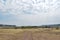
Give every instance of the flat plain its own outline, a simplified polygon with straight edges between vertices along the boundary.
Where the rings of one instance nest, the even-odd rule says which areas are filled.
[[[0,40],[60,40],[60,29],[50,28],[32,28],[28,29],[0,29]]]

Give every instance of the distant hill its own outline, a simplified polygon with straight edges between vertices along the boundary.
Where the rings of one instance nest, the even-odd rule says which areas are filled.
[[[17,26],[15,25],[8,25],[0,24],[0,28],[15,28]]]
[[[60,24],[53,24],[51,25],[42,25],[42,27],[54,28],[59,27],[60,29]]]
[[[36,26],[22,26],[10,25],[6,25],[0,24],[0,28],[16,28],[14,29],[23,28],[60,28],[60,24],[56,24],[48,25]]]
[[[6,27],[4,26],[12,27],[16,27],[16,25],[6,25],[0,24],[0,27]]]

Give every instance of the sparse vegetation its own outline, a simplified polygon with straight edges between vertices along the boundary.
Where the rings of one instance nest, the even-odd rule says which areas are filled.
[[[60,40],[60,27],[59,29],[60,24],[59,26],[57,25],[58,26],[54,25],[50,25],[46,26],[48,25],[40,26],[22,26],[18,27],[14,25],[0,25],[0,40]]]
[[[30,29],[26,28],[28,29],[0,29],[0,40],[60,40],[60,29],[56,30],[56,28],[51,29],[53,28],[34,28]]]

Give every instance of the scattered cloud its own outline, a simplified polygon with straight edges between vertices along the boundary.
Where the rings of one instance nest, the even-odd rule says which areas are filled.
[[[6,24],[10,24],[23,25],[37,25],[50,24],[60,23],[59,19],[60,20],[59,16],[60,18],[59,14],[60,16],[60,10],[59,12],[60,8],[60,1],[58,0],[0,0],[0,23]]]

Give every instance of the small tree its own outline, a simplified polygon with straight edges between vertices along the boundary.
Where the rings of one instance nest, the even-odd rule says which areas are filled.
[[[60,27],[56,27],[57,31],[59,28]]]
[[[48,28],[48,26],[45,26],[45,28]]]

